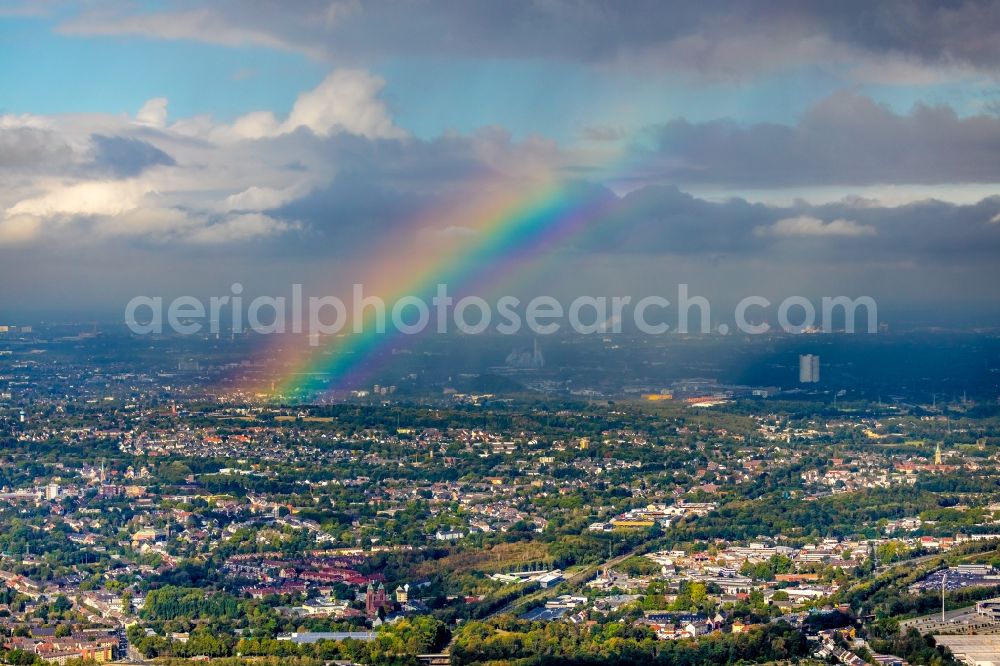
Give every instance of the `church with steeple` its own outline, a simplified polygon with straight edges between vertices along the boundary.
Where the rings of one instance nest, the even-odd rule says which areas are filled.
[[[383,584],[379,583],[378,588],[374,587],[373,583],[369,582],[366,593],[366,612],[369,618],[377,617],[379,609],[388,605],[386,590]]]

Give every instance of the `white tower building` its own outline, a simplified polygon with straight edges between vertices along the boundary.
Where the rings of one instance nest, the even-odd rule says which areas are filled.
[[[799,383],[814,383],[819,382],[820,374],[820,359],[819,355],[808,354],[799,356]]]

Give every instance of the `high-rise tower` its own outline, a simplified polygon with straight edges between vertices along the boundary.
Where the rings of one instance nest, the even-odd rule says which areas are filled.
[[[815,383],[819,382],[820,374],[820,356],[811,354],[799,355],[799,383]]]

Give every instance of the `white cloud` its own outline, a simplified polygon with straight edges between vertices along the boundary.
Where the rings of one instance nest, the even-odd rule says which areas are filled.
[[[407,134],[395,125],[379,94],[384,86],[384,80],[363,70],[349,69],[340,69],[334,71],[312,90],[300,94],[288,116],[283,122],[279,122],[273,113],[266,111],[253,112],[240,117],[228,129],[240,139],[258,139],[290,133],[301,127],[307,128],[319,136],[329,136],[336,133],[345,132],[369,138],[402,138]]]
[[[256,111],[242,116],[236,119],[230,129],[242,139],[257,139],[275,136],[281,132],[281,125],[270,111]]]
[[[132,118],[111,114],[0,115],[0,138],[7,147],[9,186],[0,191],[0,245],[37,241],[56,243],[99,241],[116,237],[143,238],[157,242],[221,243],[284,233],[301,226],[257,213],[281,206],[326,183],[339,171],[338,156],[323,148],[320,138],[347,132],[368,138],[400,138],[406,134],[395,126],[379,94],[385,82],[361,70],[335,70],[314,89],[300,94],[287,118],[277,118],[269,110],[246,114],[230,125],[217,123],[209,116],[178,119],[168,125],[168,98],[158,97],[148,100]],[[112,179],[94,166],[93,135],[141,142],[176,159],[176,163],[125,179]],[[59,159],[42,160],[41,138],[60,148]],[[316,137],[293,135],[297,128],[308,128]],[[12,160],[22,153],[32,159]],[[266,150],[257,141],[268,138]],[[23,149],[15,155],[14,145]]]
[[[324,137],[338,131],[343,131],[371,138],[396,138],[404,136],[404,132],[394,125],[383,103],[377,97],[384,85],[383,80],[362,70],[341,69],[333,72],[313,90],[300,95],[282,129],[287,132],[303,126]]]
[[[194,230],[186,239],[191,242],[198,243],[222,243],[248,240],[268,236],[298,228],[298,225],[277,220],[269,216],[257,213],[232,215],[217,223]]]
[[[29,243],[33,241],[68,242],[83,244],[119,237],[141,237],[153,241],[183,240],[191,231],[207,224],[205,216],[174,208],[156,207],[117,207],[95,206],[84,211],[67,209],[55,212],[45,207],[30,213],[8,211],[0,221],[0,246]]]
[[[300,188],[292,187],[284,189],[278,189],[267,187],[252,186],[242,191],[229,196],[223,201],[222,209],[226,211],[260,211],[275,208],[292,200],[303,193]]]
[[[16,215],[0,218],[0,246],[23,244],[31,241],[37,237],[41,228],[42,221],[39,217],[28,215]]]
[[[50,123],[46,122],[44,117],[32,114],[0,114],[0,129],[13,129],[22,128],[45,129],[49,127]]]
[[[172,208],[151,207],[131,210],[117,215],[103,217],[95,222],[94,231],[97,236],[104,237],[136,236],[159,240],[166,240],[180,236],[203,223],[200,219],[181,210]]]
[[[63,186],[59,185],[52,188],[45,194],[20,201],[8,209],[7,215],[19,215],[23,214],[40,216],[67,215],[116,215],[139,207],[143,199],[152,189],[149,184],[136,180],[125,181],[92,181]]]
[[[298,224],[277,220],[264,214],[254,213],[228,215],[218,220],[203,213],[193,213],[172,208],[144,208],[100,219],[93,225],[96,235],[106,237],[137,236],[160,241],[176,240],[182,242],[201,244],[235,242],[269,236],[299,228]]]
[[[164,97],[157,97],[149,100],[142,106],[136,115],[136,121],[141,124],[157,128],[162,128],[166,126],[168,99]]]
[[[469,187],[507,188],[545,175],[568,158],[557,143],[536,137],[515,142],[507,132],[491,127],[470,135],[454,134],[428,141],[411,138],[395,125],[379,95],[384,81],[362,70],[337,70],[312,90],[302,92],[285,118],[264,110],[247,114],[233,123],[221,123],[206,115],[170,119],[167,98],[150,98],[134,116],[120,114],[0,115],[0,143],[23,146],[19,153],[31,159],[1,160],[6,186],[0,189],[0,245],[35,242],[40,246],[94,245],[120,239],[127,243],[232,243],[282,235],[304,227],[316,233],[354,224],[386,224],[444,193],[456,196]],[[107,169],[123,160],[115,154],[100,164],[95,159],[95,134],[119,146],[139,145],[170,157],[170,161],[132,175]],[[364,185],[334,188],[329,202],[322,198],[342,172]],[[42,139],[60,148],[56,159],[40,160]],[[443,234],[458,240],[465,234],[462,218]],[[307,198],[312,192],[321,193],[315,202]]]
[[[999,213],[995,215],[990,219],[990,222],[996,224],[1000,224],[1000,213]]]
[[[875,235],[876,231],[874,227],[867,225],[861,225],[854,221],[845,219],[836,219],[827,223],[818,218],[807,216],[799,216],[779,220],[772,225],[764,227],[757,227],[754,232],[760,236],[797,237],[854,237]]]
[[[149,241],[212,244],[243,241],[275,235],[300,228],[299,223],[282,221],[260,213],[230,214],[219,219],[209,214],[165,207],[147,207],[125,210],[117,213],[82,216],[67,215],[56,217],[26,214],[8,215],[0,219],[0,247],[47,241],[69,241],[81,245],[117,238],[142,238]]]

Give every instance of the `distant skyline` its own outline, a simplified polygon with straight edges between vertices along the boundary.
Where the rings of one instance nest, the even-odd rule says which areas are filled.
[[[600,202],[601,213],[489,289],[554,295],[671,293],[679,282],[724,304],[758,292],[766,296],[872,295],[883,313],[926,306],[946,317],[1000,312],[1000,2],[732,2],[703,6],[682,2],[256,2],[22,3],[0,3],[0,313],[121,310],[132,295],[223,294],[236,281],[251,293],[278,294],[297,281],[315,292],[334,291],[414,252],[474,253],[495,201],[521,202],[540,186],[556,187],[566,202]]]

